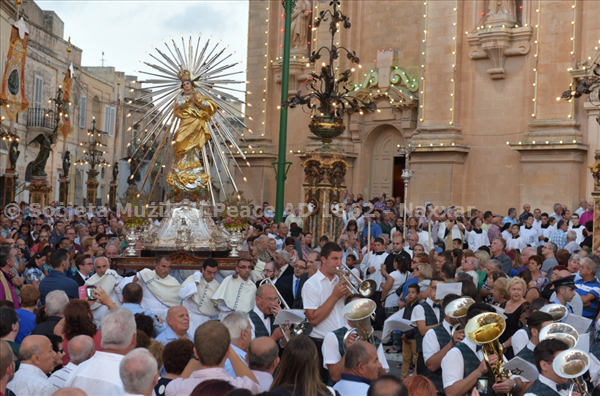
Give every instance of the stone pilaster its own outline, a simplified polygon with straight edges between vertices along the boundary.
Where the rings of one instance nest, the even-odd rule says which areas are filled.
[[[599,249],[600,245],[600,150],[595,150],[595,163],[590,167],[594,180],[594,190],[592,194],[594,201],[594,212],[593,235],[593,250]]]

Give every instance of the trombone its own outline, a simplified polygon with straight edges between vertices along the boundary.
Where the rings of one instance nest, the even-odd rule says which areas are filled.
[[[453,337],[455,332],[466,327],[466,319],[468,308],[476,302],[471,297],[464,297],[455,300],[450,303],[446,307],[444,311],[446,316],[457,319],[458,323],[453,326],[451,332],[451,337]]]
[[[286,340],[286,342],[290,342],[290,337],[293,337],[300,335],[309,335],[312,331],[314,326],[306,320],[298,324],[292,325],[287,321],[283,324],[281,326],[283,330],[283,335]],[[278,296],[280,304],[282,304],[285,310],[290,310],[290,308],[285,301],[274,284],[270,278],[266,277],[259,282],[259,286],[266,284],[271,285],[275,290]],[[272,314],[276,317],[277,313],[273,312],[275,308],[271,308],[271,309]],[[285,330],[290,330],[290,336],[286,334]]]
[[[363,280],[351,271],[351,270],[346,264],[342,263],[342,267],[337,267],[337,275],[341,278],[346,282],[346,286],[352,294],[359,294],[366,298],[373,296],[377,289],[377,285],[375,281],[370,279]],[[357,289],[351,282],[351,280],[347,274],[350,274],[359,284]]]

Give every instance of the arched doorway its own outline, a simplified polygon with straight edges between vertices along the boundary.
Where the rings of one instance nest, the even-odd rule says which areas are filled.
[[[370,199],[384,192],[388,197],[395,196],[402,196],[403,190],[402,180],[400,176],[404,167],[404,159],[398,152],[398,145],[402,146],[405,142],[401,132],[394,126],[388,124],[379,126],[371,132],[372,143],[370,152],[365,153],[370,156],[369,166],[370,170],[369,175],[369,196],[364,198]]]

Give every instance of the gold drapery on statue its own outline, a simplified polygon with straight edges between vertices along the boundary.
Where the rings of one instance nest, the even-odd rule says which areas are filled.
[[[173,146],[175,161],[167,178],[168,183],[175,189],[187,192],[192,192],[198,188],[205,188],[209,182],[209,177],[202,167],[201,152],[204,146],[211,138],[210,131],[207,124],[217,109],[217,104],[212,100],[204,96],[195,89],[191,92],[183,92],[176,97],[174,105],[174,115],[180,119],[180,123],[175,133]]]

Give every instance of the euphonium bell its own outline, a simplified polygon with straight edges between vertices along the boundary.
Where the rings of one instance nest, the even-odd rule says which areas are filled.
[[[565,323],[553,323],[546,326],[540,331],[539,336],[539,340],[540,342],[547,339],[555,338],[565,342],[568,346],[570,350],[575,347],[578,341],[579,336],[577,331],[571,326]]]
[[[444,312],[447,317],[458,319],[458,323],[452,327],[451,335],[453,336],[456,331],[465,328],[466,324],[466,318],[468,310],[471,305],[475,303],[473,299],[469,297],[464,297],[455,300],[451,302],[445,307]]]
[[[550,314],[555,322],[559,322],[563,320],[568,314],[568,310],[567,309],[564,305],[560,304],[548,304],[539,309],[541,310],[539,311],[544,312]]]
[[[376,303],[369,299],[364,298],[355,300],[347,304],[343,309],[342,313],[345,319],[355,323],[356,327],[347,331],[343,339],[343,349],[346,350],[346,340],[352,333],[356,333],[361,340],[366,341],[372,344],[374,343],[373,336],[372,338],[373,330],[371,323],[371,315],[376,311]]]
[[[578,391],[582,396],[586,396],[590,395],[586,383],[583,379],[583,374],[589,370],[591,361],[589,355],[583,351],[575,349],[569,349],[560,353],[554,358],[553,365],[553,369],[558,376],[572,380]],[[568,394],[572,394],[571,390]]]
[[[494,313],[482,313],[472,318],[467,324],[465,328],[465,334],[466,338],[475,343],[481,345],[486,363],[488,367],[488,372],[493,382],[498,383],[509,377],[510,373],[504,368],[503,349],[498,339],[502,335],[506,328],[506,323],[504,319],[500,314]],[[497,355],[498,359],[496,363],[492,366],[489,362],[488,356],[493,354]],[[496,393],[497,396],[509,394],[504,394]]]

